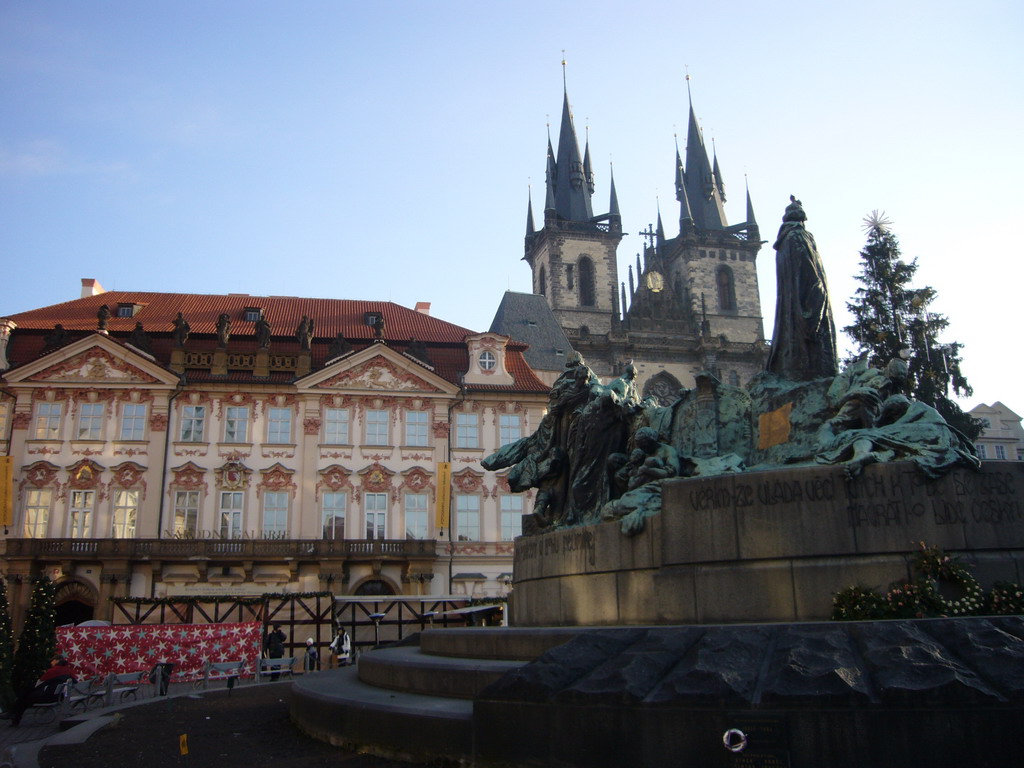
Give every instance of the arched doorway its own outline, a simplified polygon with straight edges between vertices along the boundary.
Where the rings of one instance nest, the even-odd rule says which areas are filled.
[[[370,579],[359,584],[354,593],[356,596],[382,596],[395,595],[396,593],[392,586],[387,582],[381,579]]]
[[[96,592],[88,585],[82,582],[74,580],[66,580],[57,586],[54,597],[56,625],[61,626],[69,624],[76,624],[93,619],[96,606],[98,601]]]

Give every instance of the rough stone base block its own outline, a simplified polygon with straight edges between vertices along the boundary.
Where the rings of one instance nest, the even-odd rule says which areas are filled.
[[[833,593],[857,583],[876,588],[910,576],[907,556],[921,541],[959,555],[974,566],[983,587],[997,580],[1024,581],[1024,462],[987,462],[979,472],[958,468],[939,480],[929,480],[910,462],[870,466],[855,480],[848,480],[840,467],[804,467],[665,482],[662,514],[648,519],[645,531],[634,537],[623,536],[617,521],[523,537],[516,541],[512,621],[516,626],[587,625],[591,626],[813,620],[828,618]]]

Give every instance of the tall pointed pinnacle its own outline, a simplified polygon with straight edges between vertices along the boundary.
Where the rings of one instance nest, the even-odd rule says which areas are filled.
[[[680,156],[677,137],[676,140],[676,197],[680,204],[679,226],[680,234],[686,234],[693,230],[694,222],[686,187],[686,183],[684,167]]]
[[[583,168],[585,178],[589,192],[592,196],[595,188],[594,181],[594,176],[591,164],[589,142],[589,126],[586,130],[586,140],[585,144]]]
[[[582,222],[592,220],[591,192],[576,135],[565,80],[565,63],[563,59],[563,107],[558,142],[558,150],[555,159],[556,180],[555,187],[555,210],[559,217],[565,220]]]
[[[612,216],[620,216],[619,204],[618,202],[614,178],[613,167],[611,163],[609,164],[610,178],[610,191],[609,214]]]
[[[665,241],[665,234],[662,219],[660,208],[660,200],[657,205],[657,216],[656,235],[659,245]]]
[[[546,184],[545,211],[550,210],[554,210],[556,206],[556,198],[555,193],[557,178],[557,170],[554,153],[551,142],[550,135],[550,125],[549,128],[546,164]]]
[[[724,188],[724,184],[717,157],[717,149],[714,138],[712,139],[713,147],[713,178],[720,197],[723,203],[727,200],[726,199]]]
[[[686,190],[694,223],[699,230],[723,229],[727,224],[721,197],[707,152],[701,129],[696,117],[689,85],[689,75],[686,76],[689,104],[689,116],[685,168]]]
[[[526,235],[528,239],[535,234],[534,217],[532,207],[532,188],[528,186],[528,207],[527,218]]]
[[[749,225],[756,225],[756,221],[749,189],[749,184],[745,175],[746,197],[746,223]]]

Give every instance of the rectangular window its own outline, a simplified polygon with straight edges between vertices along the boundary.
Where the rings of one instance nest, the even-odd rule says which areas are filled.
[[[93,509],[95,497],[95,492],[90,490],[72,490],[71,495],[69,517],[69,538],[88,538],[91,534],[91,528]]]
[[[366,410],[366,434],[365,445],[388,445],[388,426],[389,416],[388,411],[382,410]]]
[[[514,539],[522,534],[523,499],[520,495],[501,495],[500,500],[501,532],[501,540],[509,541]]]
[[[142,441],[145,437],[147,406],[143,404],[123,404],[122,409],[121,425],[119,439],[123,441]]]
[[[1006,460],[1006,455],[1005,446],[1000,444],[994,445],[995,451],[995,458],[999,460]]]
[[[386,538],[387,493],[367,493],[364,497],[364,506],[366,521],[366,539],[382,539]]]
[[[199,491],[175,491],[173,532],[176,537],[195,537],[198,526],[199,502]]]
[[[265,492],[263,500],[263,534],[269,538],[285,538],[287,533],[287,525],[289,494],[285,492],[277,491],[273,492]]]
[[[229,406],[226,410],[224,441],[230,443],[244,443],[248,442],[249,419],[249,406]]]
[[[405,494],[404,503],[406,534],[406,539],[424,539],[428,537],[427,494]]]
[[[428,429],[428,413],[424,411],[406,411],[406,437],[405,444],[408,446],[425,446],[429,445]]]
[[[60,440],[61,411],[62,407],[61,403],[52,403],[42,402],[37,404],[36,413],[35,439],[46,440]]]
[[[182,409],[181,426],[181,442],[202,442],[204,433],[205,411],[205,406],[184,406]]]
[[[976,448],[977,454],[980,459],[987,459],[987,447],[983,444],[976,444]]]
[[[228,539],[239,538],[242,534],[242,516],[244,496],[242,492],[235,492],[221,491],[220,496],[220,503],[219,514],[221,538]]]
[[[462,541],[480,541],[480,497],[476,495],[456,495],[456,508],[457,516],[456,520],[457,540]]]
[[[522,437],[520,416],[511,414],[501,414],[499,420],[499,448],[517,441]]]
[[[114,495],[113,522],[112,538],[135,538],[136,525],[139,502],[139,490],[117,490]]]
[[[268,443],[291,443],[291,432],[292,410],[289,408],[270,408],[268,411]]]
[[[322,497],[323,538],[327,540],[339,540],[344,539],[347,498],[346,494],[342,492],[325,492]]]
[[[473,413],[461,413],[456,415],[456,448],[479,448],[478,415]]]
[[[48,529],[48,520],[52,496],[52,489],[36,489],[27,491],[25,505],[25,518],[24,535],[28,538],[46,538]]]
[[[84,440],[100,440],[102,437],[103,415],[105,406],[101,403],[84,403],[80,405],[78,426],[77,433],[77,439]]]
[[[324,441],[328,444],[346,445],[350,443],[349,432],[349,413],[348,409],[340,408],[327,408],[325,411],[324,426]]]

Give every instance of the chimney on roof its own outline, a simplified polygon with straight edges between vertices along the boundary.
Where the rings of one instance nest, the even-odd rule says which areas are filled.
[[[429,316],[430,312],[431,302],[421,302],[416,303],[415,307],[415,311],[423,314]]]
[[[81,278],[81,285],[82,285],[80,298],[85,298],[105,293],[106,292],[98,280],[90,278]]]

